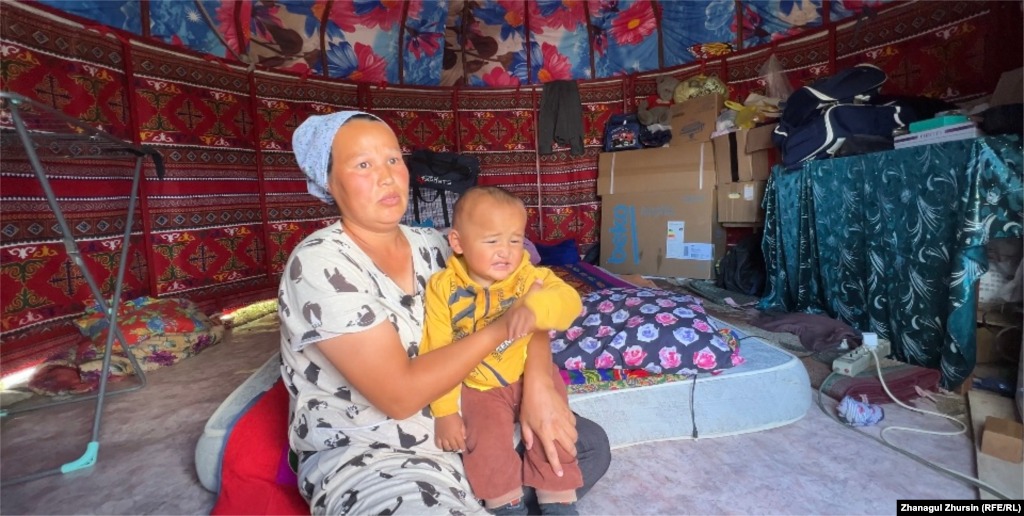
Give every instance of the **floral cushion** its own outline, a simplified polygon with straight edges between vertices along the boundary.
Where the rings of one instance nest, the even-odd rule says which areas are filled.
[[[620,369],[643,369],[651,373],[688,375],[700,372],[714,372],[733,367],[743,362],[735,342],[724,339],[708,320],[700,299],[663,290],[640,288],[611,288],[583,295],[583,312],[567,331],[553,333],[551,345],[555,363],[567,370]]]
[[[117,323],[130,347],[134,347],[138,344],[154,336],[200,332],[210,329],[213,325],[194,302],[184,299],[157,299],[149,297],[142,297],[119,304]],[[95,303],[86,309],[85,314],[74,322],[83,334],[99,346],[105,346],[109,324],[105,315]],[[114,342],[115,350],[121,350],[120,342],[116,338]]]
[[[197,354],[222,340],[226,328],[207,317],[194,302],[183,299],[160,299],[141,297],[123,303],[119,306],[117,323],[141,368],[147,372],[171,365]],[[54,396],[94,391],[98,388],[104,356],[109,323],[97,305],[93,304],[75,323],[86,338],[78,345],[50,358],[38,369],[29,384],[29,388],[39,394]],[[119,341],[114,339],[108,378],[113,382],[133,375],[134,369]]]

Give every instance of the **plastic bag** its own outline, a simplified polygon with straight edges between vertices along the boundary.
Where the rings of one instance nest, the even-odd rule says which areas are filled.
[[[747,106],[731,101],[726,101],[725,106],[736,113],[734,123],[735,127],[742,129],[749,129],[754,127],[757,123],[761,121],[763,117],[756,106]]]
[[[769,97],[776,98],[784,101],[794,92],[793,88],[781,64],[774,53],[759,70],[759,76],[765,78],[767,92]]]
[[[673,97],[674,102],[681,103],[693,98],[717,93],[723,95],[728,95],[728,89],[720,79],[714,76],[710,77],[699,75],[682,81],[676,86]]]
[[[760,113],[765,119],[765,121],[770,118],[777,118],[782,115],[779,106],[779,99],[767,97],[753,93],[750,93],[743,103],[746,106],[753,106],[757,107]]]
[[[735,128],[735,120],[737,112],[731,109],[725,109],[719,116],[716,121],[716,132],[727,132]]]

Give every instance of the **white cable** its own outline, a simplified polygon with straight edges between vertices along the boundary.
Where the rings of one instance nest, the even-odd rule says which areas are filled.
[[[945,474],[958,481],[971,486],[983,489],[1004,500],[1011,499],[998,491],[974,478],[965,476],[937,465],[917,455],[861,430],[842,421],[834,414],[826,409],[822,401],[824,387],[833,376],[837,377],[838,373],[832,372],[817,389],[817,404],[823,413],[848,430],[855,432],[867,438],[875,441],[923,465]]]
[[[874,359],[879,380],[888,396],[898,405],[912,411],[928,415],[938,416],[952,421],[961,427],[960,430],[951,432],[945,431],[935,431],[916,428],[896,426],[890,426],[882,429],[880,436],[881,440],[895,448],[900,447],[888,441],[885,436],[888,431],[898,430],[925,434],[945,436],[956,436],[966,433],[968,426],[958,419],[948,415],[937,412],[929,411],[910,406],[902,402],[892,394],[884,380],[884,376],[881,369],[880,360],[874,348],[868,348]],[[1003,499],[1011,499],[993,487],[977,478],[966,475],[934,463],[930,463],[936,467],[942,469],[953,475],[969,480],[980,487],[982,486],[992,494]]]

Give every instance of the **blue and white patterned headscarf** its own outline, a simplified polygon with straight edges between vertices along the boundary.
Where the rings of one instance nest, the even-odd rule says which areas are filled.
[[[327,188],[329,177],[328,164],[330,160],[332,143],[337,132],[351,117],[358,115],[368,115],[380,120],[377,116],[358,111],[341,111],[326,115],[311,116],[302,123],[293,134],[292,145],[299,167],[307,178],[307,189],[310,194],[329,204],[336,203]]]

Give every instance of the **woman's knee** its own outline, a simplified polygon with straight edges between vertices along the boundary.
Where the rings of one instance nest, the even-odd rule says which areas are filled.
[[[577,441],[577,459],[583,478],[584,486],[577,490],[577,496],[581,498],[604,476],[610,467],[611,459],[610,443],[607,435],[601,426],[590,420],[577,415],[576,426],[578,436]]]

